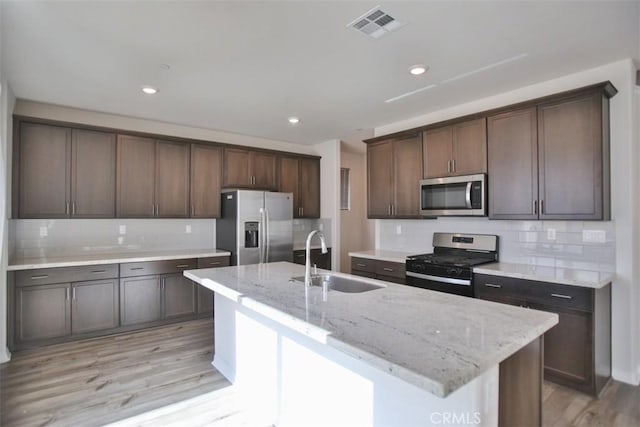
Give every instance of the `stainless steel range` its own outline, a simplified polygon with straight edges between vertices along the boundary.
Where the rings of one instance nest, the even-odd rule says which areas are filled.
[[[460,295],[469,296],[474,296],[472,267],[479,265],[498,261],[498,236],[493,235],[434,233],[433,238],[434,253],[428,254],[415,255],[406,258],[406,284],[412,286]]]

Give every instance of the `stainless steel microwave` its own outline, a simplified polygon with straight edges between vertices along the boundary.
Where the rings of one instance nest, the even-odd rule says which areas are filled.
[[[471,175],[420,180],[420,213],[424,216],[487,216],[486,174]]]

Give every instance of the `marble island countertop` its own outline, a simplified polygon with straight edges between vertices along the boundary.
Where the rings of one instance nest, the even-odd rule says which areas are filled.
[[[473,268],[474,273],[491,275],[546,282],[575,286],[585,287],[598,289],[603,287],[614,280],[614,274],[605,272],[593,271],[556,267],[536,266],[537,265],[498,262],[484,265]]]
[[[11,257],[7,270],[11,271],[24,270],[39,268],[48,268],[78,266],[134,262],[158,261],[165,260],[189,258],[199,258],[221,256],[229,256],[231,252],[214,249],[194,249],[192,250],[169,250],[147,251],[124,252],[114,253],[94,253],[71,255],[45,255],[38,257]]]
[[[306,294],[303,283],[289,281],[291,277],[304,275],[304,266],[279,261],[275,263],[184,271],[185,276],[250,309],[364,362],[441,397],[446,396],[501,362],[558,323],[558,316],[554,314],[436,292],[338,273],[330,273],[338,276],[349,277],[385,286],[380,289],[362,293],[349,294],[330,290],[325,301],[320,287],[311,287]]]

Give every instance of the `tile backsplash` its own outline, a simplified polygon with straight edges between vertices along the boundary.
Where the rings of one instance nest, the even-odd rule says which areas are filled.
[[[15,256],[30,258],[51,255],[70,256],[82,254],[90,254],[134,252],[157,250],[210,249],[215,248],[215,219],[89,219],[27,220],[9,220],[9,245],[10,257]]]
[[[299,248],[304,248],[306,243],[306,239],[309,233],[314,230],[320,230],[324,235],[327,246],[331,247],[332,236],[331,219],[322,218],[320,219],[293,219],[293,245],[294,249]],[[319,239],[314,238],[312,245],[319,245]]]
[[[432,251],[432,237],[434,232],[454,232],[484,234],[494,234],[500,236],[499,247],[500,261],[611,272],[615,272],[615,240],[614,223],[610,221],[496,221],[485,218],[439,218],[435,220],[420,220],[404,221],[376,220],[376,248],[406,252],[427,253]]]

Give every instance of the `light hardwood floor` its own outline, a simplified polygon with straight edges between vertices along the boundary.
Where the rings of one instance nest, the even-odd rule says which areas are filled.
[[[204,319],[166,326],[143,331],[53,346],[14,354],[10,362],[0,366],[1,425],[5,426],[102,425],[114,422],[117,427],[143,426],[213,426],[218,427],[252,425],[247,421],[250,408],[241,408],[232,386],[211,366],[213,345],[211,320]],[[640,388],[613,381],[604,391],[600,400],[551,383],[545,383],[543,391],[544,426],[640,426]]]

